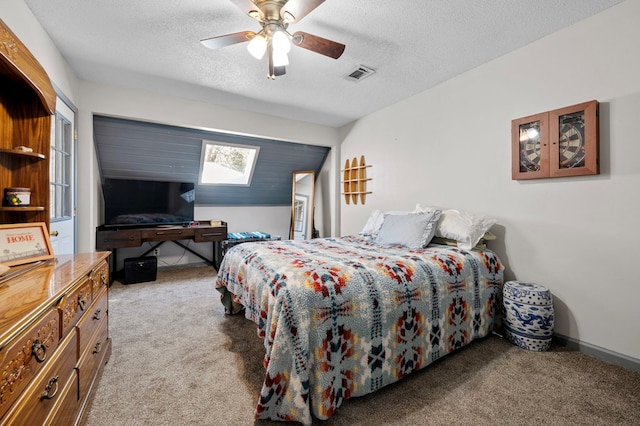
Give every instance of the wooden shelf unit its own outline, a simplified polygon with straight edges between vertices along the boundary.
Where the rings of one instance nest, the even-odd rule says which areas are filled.
[[[361,155],[359,163],[355,156],[351,161],[345,159],[345,166],[342,171],[343,175],[343,196],[344,194],[346,204],[350,204],[351,201],[355,206],[358,202],[358,199],[360,199],[361,204],[365,204],[367,194],[371,194],[372,192],[366,190],[366,182],[373,179],[366,177],[366,169],[372,166],[366,164],[364,155]]]
[[[95,388],[100,372],[111,355],[111,343],[108,328],[109,251],[98,252],[57,256],[50,260],[12,267],[0,280],[0,369],[5,373],[0,378],[0,424],[57,424],[71,425],[80,424]],[[50,229],[50,181],[48,156],[50,152],[52,122],[55,111],[56,93],[45,71],[28,49],[0,18],[0,194],[4,199],[4,187],[30,188],[30,206],[0,206],[0,224],[42,222]],[[15,150],[19,145],[31,148],[31,152]]]
[[[0,149],[0,154],[5,154],[17,156],[31,157],[35,159],[41,160],[46,159],[46,156],[43,154],[32,152],[27,152],[14,149]]]
[[[0,212],[41,212],[45,210],[45,207],[41,206],[22,206],[11,207],[3,206],[1,207],[0,208]]]
[[[50,150],[52,116],[55,112],[56,93],[45,71],[35,58],[4,22],[0,20],[0,178],[1,183],[0,194],[4,199],[4,188],[11,187],[30,188],[30,206],[20,207],[0,207],[0,224],[32,222],[44,222],[49,229],[50,217],[49,207],[50,201],[49,161],[46,160]],[[32,152],[15,151],[16,146],[25,146],[31,148]]]

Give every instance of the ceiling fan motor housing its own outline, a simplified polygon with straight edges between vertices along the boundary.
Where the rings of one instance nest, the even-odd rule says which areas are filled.
[[[285,18],[281,14],[282,7],[289,1],[287,0],[256,0],[252,2],[257,6],[260,20],[265,22],[270,21],[281,21]],[[253,16],[250,11],[250,16]],[[293,17],[290,13],[288,14]]]

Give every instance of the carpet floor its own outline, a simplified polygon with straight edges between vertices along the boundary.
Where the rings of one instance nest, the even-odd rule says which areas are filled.
[[[188,425],[236,425],[285,426],[283,422],[255,421],[253,415],[264,373],[262,362],[264,348],[253,323],[241,316],[226,316],[214,287],[215,271],[208,266],[159,270],[156,282],[123,285],[116,281],[109,290],[109,326],[114,350],[99,381],[85,420],[85,426]],[[523,424],[566,425],[640,425],[640,374],[555,345],[547,352],[531,352],[516,347],[495,335],[472,344],[376,393],[347,400],[330,420],[313,422],[325,426],[392,425],[519,425]]]

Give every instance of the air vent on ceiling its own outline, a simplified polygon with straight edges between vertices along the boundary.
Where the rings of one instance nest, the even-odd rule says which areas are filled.
[[[375,69],[367,66],[362,65],[358,65],[353,71],[346,76],[347,80],[360,81],[369,76],[375,73]]]

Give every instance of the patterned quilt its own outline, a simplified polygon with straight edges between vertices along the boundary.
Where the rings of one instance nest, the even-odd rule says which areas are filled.
[[[332,416],[345,399],[373,392],[490,333],[494,325],[494,317],[499,311],[503,278],[503,265],[491,250],[467,250],[435,245],[419,250],[409,250],[400,246],[382,247],[357,236],[296,241],[291,240],[240,244],[230,249],[224,257],[215,285],[229,314],[240,304],[244,307],[245,316],[256,323],[266,350],[263,362],[266,371],[255,418],[301,422],[306,425],[311,424],[313,416],[323,420]]]

